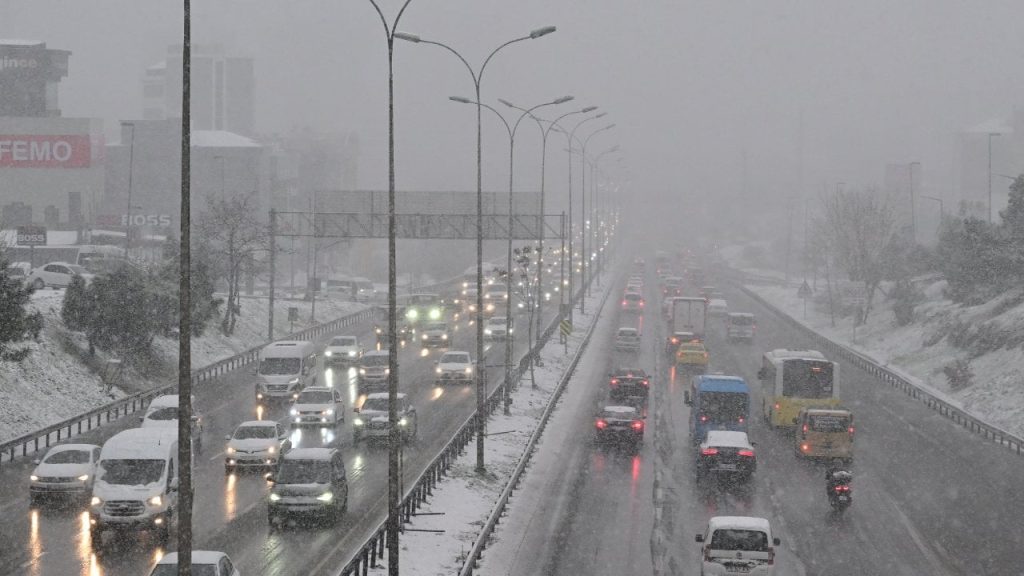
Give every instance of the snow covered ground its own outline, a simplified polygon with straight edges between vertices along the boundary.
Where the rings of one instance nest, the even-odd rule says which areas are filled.
[[[854,329],[852,317],[837,318],[833,327],[824,298],[817,295],[818,305],[809,300],[805,318],[803,301],[796,295],[801,279],[791,281],[789,286],[750,284],[749,288],[777,307],[822,335],[862,353],[982,420],[1017,435],[1024,435],[1024,349],[1020,343],[1024,338],[1024,291],[1014,290],[979,306],[963,306],[946,299],[943,294],[944,280],[926,280],[917,283],[925,298],[915,307],[913,323],[901,327],[896,324],[891,301],[881,294],[876,295],[873,311],[866,324]],[[969,359],[974,376],[972,384],[960,390],[951,389],[942,369],[957,359]],[[818,294],[825,290],[824,283],[819,281]]]
[[[33,294],[30,307],[41,312],[44,318],[44,328],[39,343],[26,343],[32,352],[22,363],[0,362],[0,443],[10,440],[101,406],[125,395],[125,391],[114,388],[108,390],[96,371],[89,368],[75,350],[75,343],[84,348],[84,339],[77,335],[67,335],[60,316],[64,290],[44,289]],[[238,318],[235,334],[229,338],[222,335],[216,325],[209,327],[203,336],[192,340],[193,366],[201,367],[266,342],[267,304],[266,299],[242,299],[242,315]],[[297,306],[300,320],[293,325],[296,331],[310,327],[310,302],[278,300],[275,304],[276,337],[284,337],[292,328],[287,320],[288,307]],[[364,309],[364,304],[331,300],[317,301],[317,321],[324,322]],[[158,338],[155,344],[157,351],[172,363],[177,354],[177,340]],[[162,385],[172,377],[139,382],[131,379],[136,385],[131,391]],[[103,367],[105,357],[101,352],[95,366]]]
[[[600,292],[587,300],[588,315],[575,314],[575,325],[566,356],[556,335],[547,345],[542,355],[545,365],[536,370],[537,389],[532,389],[528,372],[514,393],[510,417],[498,412],[488,420],[488,435],[485,444],[487,474],[482,476],[475,472],[476,450],[467,450],[455,463],[446,478],[441,482],[420,512],[440,512],[444,515],[414,517],[412,523],[405,526],[418,531],[405,531],[400,538],[402,573],[411,576],[429,576],[458,574],[477,537],[516,467],[553,391],[595,317],[594,310],[600,303]],[[368,573],[378,576],[386,574],[388,565],[384,562]],[[521,489],[513,496],[517,502],[530,496]],[[427,532],[418,530],[438,530],[443,532]]]

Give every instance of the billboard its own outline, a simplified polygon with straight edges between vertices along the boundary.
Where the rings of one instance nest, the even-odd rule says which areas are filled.
[[[84,168],[90,166],[92,158],[90,135],[0,135],[0,168]]]

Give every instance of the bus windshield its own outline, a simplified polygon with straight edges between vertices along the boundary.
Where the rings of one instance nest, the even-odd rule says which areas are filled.
[[[794,359],[785,361],[783,375],[783,385],[782,396],[815,399],[831,398],[833,394],[833,365],[829,361]]]
[[[747,418],[749,406],[749,397],[746,393],[734,392],[701,392],[699,396],[699,414],[702,422],[736,422]]]

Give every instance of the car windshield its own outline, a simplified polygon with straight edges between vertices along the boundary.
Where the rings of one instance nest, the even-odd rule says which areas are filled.
[[[502,326],[506,324],[506,318],[502,317],[493,317],[489,320],[489,324],[493,325]]]
[[[837,414],[813,414],[808,414],[808,425],[811,430],[818,432],[832,433],[839,432],[846,432],[850,426],[850,417],[845,415]]]
[[[718,550],[760,552],[767,552],[769,547],[768,537],[765,532],[754,530],[728,529],[719,529],[714,532],[710,544],[711,549]]]
[[[601,417],[609,419],[634,419],[636,416],[636,411],[634,408],[616,407],[616,409],[604,409],[601,414]]]
[[[379,355],[376,354],[372,355],[364,355],[361,363],[365,366],[387,366],[389,363],[389,356],[386,354],[381,354]]]
[[[325,484],[330,482],[330,473],[331,465],[328,460],[293,460],[287,459],[282,462],[275,481],[280,484],[311,484],[316,483]]]
[[[64,450],[49,454],[43,461],[48,464],[81,464],[90,462],[90,450]]]
[[[264,358],[260,364],[259,373],[263,375],[293,375],[299,372],[301,363],[299,358]]]
[[[271,439],[276,438],[276,428],[273,426],[241,426],[235,430],[233,438],[240,440],[251,439]]]
[[[637,293],[631,292],[627,293],[626,292],[624,299],[631,301],[638,301],[642,299],[641,295]]]
[[[444,323],[433,323],[425,325],[424,330],[429,331],[442,331],[442,332],[447,330],[447,325]]]
[[[748,326],[753,325],[754,321],[753,317],[747,316],[730,316],[729,319],[730,324],[737,326]]]
[[[330,341],[330,346],[336,346],[340,347],[349,346],[356,346],[356,338],[352,337],[335,337]]]
[[[465,353],[446,353],[440,358],[439,362],[443,364],[465,363],[469,363],[469,355]]]
[[[367,398],[363,404],[361,410],[366,411],[377,411],[384,412],[388,411],[388,406],[389,402],[387,398]]]
[[[101,461],[100,466],[103,471],[103,479],[107,484],[132,486],[153,484],[161,480],[166,464],[165,460],[149,459],[110,459]]]
[[[327,390],[306,390],[301,393],[296,401],[296,404],[325,404],[333,402],[333,396],[331,391]]]
[[[194,562],[191,565],[191,574],[194,576],[221,576],[217,574],[217,566],[213,564],[198,564]],[[177,563],[173,564],[161,564],[156,566],[150,576],[177,576],[178,572],[178,568]]]
[[[146,419],[148,420],[161,421],[174,420],[178,419],[178,407],[164,407],[162,408],[158,408],[147,414]]]

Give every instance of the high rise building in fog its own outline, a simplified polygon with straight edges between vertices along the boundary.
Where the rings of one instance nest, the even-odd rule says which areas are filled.
[[[58,84],[68,73],[69,51],[48,49],[45,42],[21,40],[0,40],[0,117],[52,117],[61,115],[58,99]]]
[[[191,57],[191,101],[192,129],[197,130],[225,131],[252,137],[254,133],[254,73],[253,60],[248,57],[228,55],[220,44],[204,45],[193,45]],[[143,78],[143,119],[152,120],[180,117],[182,80],[182,45],[173,45],[168,48],[167,60],[147,69]]]

